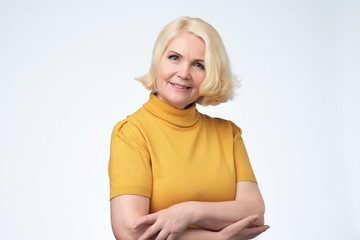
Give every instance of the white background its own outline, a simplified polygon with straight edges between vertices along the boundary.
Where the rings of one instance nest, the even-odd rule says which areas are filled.
[[[148,98],[148,92],[132,78],[145,74],[149,67],[153,45],[160,30],[170,21],[180,16],[200,17],[214,26],[222,37],[231,59],[233,71],[242,78],[242,85],[234,101],[214,107],[199,107],[201,112],[232,120],[243,129],[243,136],[267,206],[266,221],[272,228],[257,239],[279,240],[360,239],[360,126],[360,83],[360,44],[359,1],[261,0],[183,1],[94,1],[76,0],[50,1],[0,0],[0,239],[113,239],[110,224],[107,168],[111,130],[115,123],[138,109]]]

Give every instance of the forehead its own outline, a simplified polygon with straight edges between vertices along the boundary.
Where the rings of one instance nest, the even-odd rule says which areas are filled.
[[[184,55],[188,54],[194,57],[203,59],[204,58],[205,50],[205,44],[202,38],[192,33],[184,31],[182,31],[171,40],[170,41],[166,49],[166,52],[170,51],[174,51],[180,54]]]

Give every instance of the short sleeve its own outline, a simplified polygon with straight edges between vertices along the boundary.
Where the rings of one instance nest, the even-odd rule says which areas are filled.
[[[150,198],[152,191],[152,173],[149,153],[147,149],[145,140],[139,129],[132,123],[125,120],[117,123],[112,131],[109,163],[108,167],[108,171],[110,183],[110,199],[120,195],[128,194],[141,195]]]
[[[242,132],[240,128],[233,123],[231,122],[233,130],[234,142],[234,158],[235,162],[236,178],[237,182],[242,181],[251,181],[257,183],[257,181],[252,168],[242,137]]]

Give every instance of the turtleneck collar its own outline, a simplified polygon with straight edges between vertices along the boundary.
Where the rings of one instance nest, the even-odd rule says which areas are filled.
[[[144,104],[144,108],[151,112],[151,113],[165,121],[180,127],[190,127],[194,125],[198,122],[199,118],[199,114],[196,108],[196,103],[192,104],[189,108],[182,110],[176,108],[165,102],[161,100],[151,92],[149,101]]]

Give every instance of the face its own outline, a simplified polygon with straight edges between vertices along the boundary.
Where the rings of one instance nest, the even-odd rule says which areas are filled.
[[[199,87],[205,78],[206,74],[204,62],[205,48],[205,43],[201,38],[191,33],[183,31],[170,41],[161,59],[157,70],[156,83],[159,99],[177,108],[182,109],[194,102],[199,98]]]

